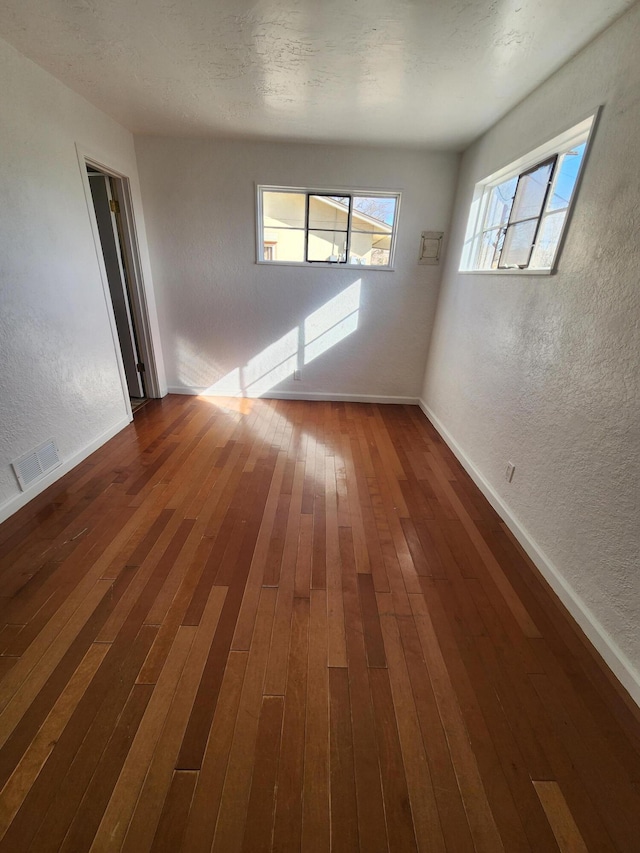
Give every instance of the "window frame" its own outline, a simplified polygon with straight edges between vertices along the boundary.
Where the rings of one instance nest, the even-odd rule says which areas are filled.
[[[398,229],[402,194],[401,190],[343,187],[322,188],[296,187],[277,185],[256,184],[256,263],[261,265],[318,268],[352,269],[382,272],[395,272],[395,263]],[[304,247],[305,261],[266,260],[263,256],[263,237],[264,233],[263,210],[263,192],[299,193],[305,195],[305,221],[304,228],[290,229],[302,231],[304,235]],[[385,265],[354,264],[348,262],[352,236],[353,198],[370,197],[395,199],[395,214],[390,236],[389,263]],[[345,261],[323,261],[307,260],[309,233],[318,229],[309,229],[309,200],[312,196],[327,197],[337,196],[350,199],[347,223],[347,248]]]
[[[458,271],[465,274],[484,275],[553,275],[556,271],[584,173],[601,108],[599,107],[578,123],[476,184],[469,212],[465,237]],[[518,267],[500,266],[496,268],[479,268],[475,266],[480,260],[483,234],[492,229],[485,227],[490,199],[494,188],[516,177],[517,181],[505,230],[512,224],[513,205],[517,191],[517,185],[524,176],[553,160],[554,164],[540,212],[536,218],[537,223],[529,257],[529,263],[534,253],[542,222],[548,213],[547,204],[557,176],[557,166],[561,156],[575,146],[585,144],[585,149],[551,262],[548,267]]]

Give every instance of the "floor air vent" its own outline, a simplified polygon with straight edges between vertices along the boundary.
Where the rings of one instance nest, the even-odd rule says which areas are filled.
[[[20,486],[23,491],[33,483],[40,479],[47,473],[61,464],[56,445],[54,440],[49,440],[12,463],[13,468]]]

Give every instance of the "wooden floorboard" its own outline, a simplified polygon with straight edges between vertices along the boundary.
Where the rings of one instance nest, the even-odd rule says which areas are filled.
[[[211,851],[406,852],[631,851],[640,850],[640,714],[418,407],[346,403],[168,397],[140,408],[133,424],[0,526],[0,851],[131,851]]]

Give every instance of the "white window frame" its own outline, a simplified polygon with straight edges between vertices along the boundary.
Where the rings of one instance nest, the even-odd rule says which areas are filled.
[[[280,186],[256,184],[256,263],[272,266],[276,265],[297,267],[316,268],[355,269],[373,272],[387,272],[395,270],[395,255],[402,194],[400,190],[384,190],[364,188],[353,188],[335,187],[319,189],[320,188]],[[276,192],[303,193],[309,195],[393,198],[396,200],[394,221],[392,230],[388,265],[377,265],[355,264],[344,262],[302,261],[266,260],[263,255],[263,236],[264,232],[262,196],[264,192]]]
[[[459,268],[459,272],[483,275],[549,275],[556,272],[558,261],[575,204],[600,110],[599,107],[582,121],[499,170],[476,184],[470,209],[464,243]],[[491,192],[497,186],[515,177],[519,177],[554,156],[558,157],[586,141],[586,147],[556,246],[552,260],[549,267],[506,268],[482,269],[477,267],[479,260]],[[542,219],[547,201],[538,220]],[[555,172],[553,182],[558,177]],[[551,185],[550,192],[554,191]]]

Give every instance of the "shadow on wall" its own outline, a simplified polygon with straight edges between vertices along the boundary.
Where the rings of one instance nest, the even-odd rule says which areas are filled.
[[[207,387],[199,389],[200,396],[260,397],[283,381],[293,376],[294,372],[311,362],[357,330],[362,280],[358,280],[306,317],[303,323],[293,328],[279,339],[266,347],[244,365],[236,367]],[[189,342],[182,339],[178,342],[178,357],[181,373],[193,374],[195,355]],[[214,365],[199,364],[198,369],[203,372],[215,369]],[[186,377],[180,375],[181,382]]]

